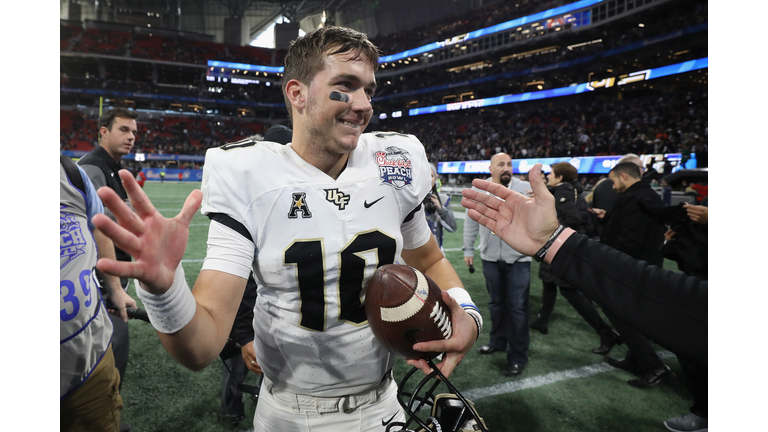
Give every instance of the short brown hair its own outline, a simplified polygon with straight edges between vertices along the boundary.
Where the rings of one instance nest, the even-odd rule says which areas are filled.
[[[128,110],[128,109],[121,107],[117,107],[109,110],[98,118],[97,126],[99,131],[101,127],[105,127],[110,131],[116,117],[129,119],[136,120],[139,115],[137,112]]]
[[[621,173],[625,173],[630,177],[634,179],[641,179],[642,175],[638,166],[633,162],[623,162],[616,165],[609,173],[615,173],[615,175],[619,175]]]
[[[552,173],[553,175],[562,177],[562,183],[571,183],[578,179],[578,174],[577,170],[574,166],[567,162],[560,162],[551,165]]]
[[[325,68],[325,56],[351,52],[355,52],[354,60],[362,58],[372,66],[375,72],[378,68],[379,50],[373,43],[369,41],[366,34],[349,28],[333,26],[326,26],[311,32],[293,41],[286,54],[284,61],[284,74],[282,78],[282,87],[285,101],[289,116],[292,117],[292,106],[286,93],[286,85],[290,80],[295,79],[305,84],[309,85],[316,74]]]

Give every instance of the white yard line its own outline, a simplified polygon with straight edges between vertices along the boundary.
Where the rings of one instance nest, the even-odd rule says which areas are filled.
[[[462,393],[466,398],[475,402],[483,398],[511,393],[527,389],[536,388],[566,380],[584,378],[617,369],[605,363],[597,363],[595,364],[573,369],[551,373],[544,375],[526,378],[519,380],[502,383],[487,387],[474,389]],[[669,358],[674,357],[674,354],[665,350],[656,352],[660,358]]]

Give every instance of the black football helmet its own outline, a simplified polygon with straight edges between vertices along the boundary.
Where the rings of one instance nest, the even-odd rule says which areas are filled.
[[[393,422],[387,425],[386,432],[472,432],[479,431],[488,432],[486,425],[475,409],[473,403],[465,398],[436,367],[432,360],[426,361],[432,369],[431,373],[427,375],[413,388],[412,392],[408,390],[408,380],[420,369],[414,368],[405,375],[398,386],[398,401],[406,413],[406,422]],[[447,387],[449,393],[441,393],[435,394],[435,390],[442,386]],[[421,412],[429,410],[428,416]]]

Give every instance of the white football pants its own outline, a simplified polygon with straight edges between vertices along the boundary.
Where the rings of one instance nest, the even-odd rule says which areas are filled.
[[[405,422],[405,415],[397,400],[397,386],[393,379],[388,379],[378,391],[374,390],[363,396],[357,395],[349,398],[318,398],[287,393],[273,389],[273,384],[265,377],[262,384],[254,417],[254,432],[352,432],[356,431],[367,432],[384,432],[389,421]],[[376,394],[373,401],[356,406],[360,401],[369,398],[372,394]]]

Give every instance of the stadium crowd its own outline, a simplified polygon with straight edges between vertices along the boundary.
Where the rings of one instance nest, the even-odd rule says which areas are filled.
[[[514,2],[505,2],[501,6],[497,3],[464,12],[459,17],[455,16],[402,32],[397,32],[371,39],[385,55],[396,53],[463,34],[468,32],[502,23],[507,21],[567,4],[572,2],[567,0],[537,1],[523,0]]]
[[[386,125],[380,128],[417,135],[425,146],[430,161],[483,160],[500,151],[510,154],[513,158],[612,155],[621,154],[674,153],[706,150],[707,143],[707,88],[681,90],[671,93],[633,98],[621,101],[604,97],[582,100],[578,103],[511,105],[482,116],[482,122],[475,117],[453,121],[436,120],[427,116],[422,119],[415,117],[399,125]],[[265,125],[250,119],[227,119],[215,120],[204,115],[198,118],[168,117],[150,114],[140,120],[136,151],[147,153],[186,154],[203,155],[208,148],[235,141],[265,131]],[[80,111],[63,112],[69,120],[61,122],[61,150],[76,149],[78,140],[90,142],[88,122],[94,123],[96,119],[86,119]]]
[[[468,68],[451,72],[443,68],[421,68],[408,74],[409,66],[398,65],[397,70],[403,74],[398,79],[384,80],[386,85],[378,92],[379,96],[405,93],[410,91],[429,87],[426,83],[438,85],[466,81],[487,78],[483,82],[494,82],[501,79],[506,85],[510,80],[504,74],[535,68],[546,70],[549,75],[555,69],[544,67],[568,61],[591,60],[593,56],[612,49],[621,47],[683,29],[694,29],[698,25],[707,22],[708,9],[706,4],[696,4],[693,8],[682,6],[675,8],[668,14],[656,19],[650,24],[639,27],[609,26],[601,31],[593,43],[571,48],[562,46],[541,52],[511,58],[505,61],[486,61],[483,67]],[[611,57],[600,59],[611,64],[611,75],[616,76],[636,71],[690,60],[707,56],[706,44],[702,49],[692,49],[678,55],[665,51],[670,43],[674,43],[675,37],[656,42],[665,45],[655,53],[639,55],[634,62],[611,61]],[[559,87],[586,80],[585,76],[563,70],[552,76],[548,76],[543,85],[545,89]],[[536,74],[526,74],[521,82],[522,88],[514,88],[512,92],[525,90],[525,85],[536,78]],[[654,43],[643,43],[643,47],[654,45]]]
[[[179,63],[206,65],[208,60],[215,60],[245,63],[256,63],[264,65],[282,62],[282,54],[278,51],[250,46],[238,46],[208,41],[188,39],[181,36],[166,36],[132,29],[125,31],[90,28],[82,29],[81,27],[61,23],[60,28],[60,46],[62,51],[106,55],[140,59],[158,60]]]
[[[246,137],[265,132],[266,128],[265,124],[243,119],[214,117],[203,115],[191,118],[160,115],[150,113],[139,118],[138,127],[138,137],[133,151],[141,153],[203,155],[208,148],[217,147],[227,142],[237,141]],[[61,110],[60,150],[78,150],[89,151],[97,145],[94,133],[97,116],[89,116],[78,110],[67,111]]]
[[[567,104],[513,105],[483,116],[481,121],[476,117],[448,121],[442,116],[439,121],[426,115],[424,121],[414,117],[397,129],[418,136],[425,145],[429,159],[434,161],[485,160],[501,150],[515,158],[612,155],[623,154],[673,153],[705,149],[707,144],[707,89],[694,90],[686,90],[660,95],[652,95],[620,101],[605,98],[583,99],[577,103]]]
[[[130,27],[125,31],[88,28],[66,24],[60,24],[60,47],[62,51],[67,51],[194,64],[204,64],[213,59],[224,61],[269,65],[281,64],[286,50],[273,50],[249,46],[238,46],[207,41],[160,35],[143,29],[139,32]],[[384,54],[400,52],[421,45],[454,36],[569,3],[567,0],[540,2],[521,0],[514,4],[510,3],[501,6],[494,4],[481,8],[467,11],[458,20],[455,16],[411,30],[384,35],[373,40]]]

